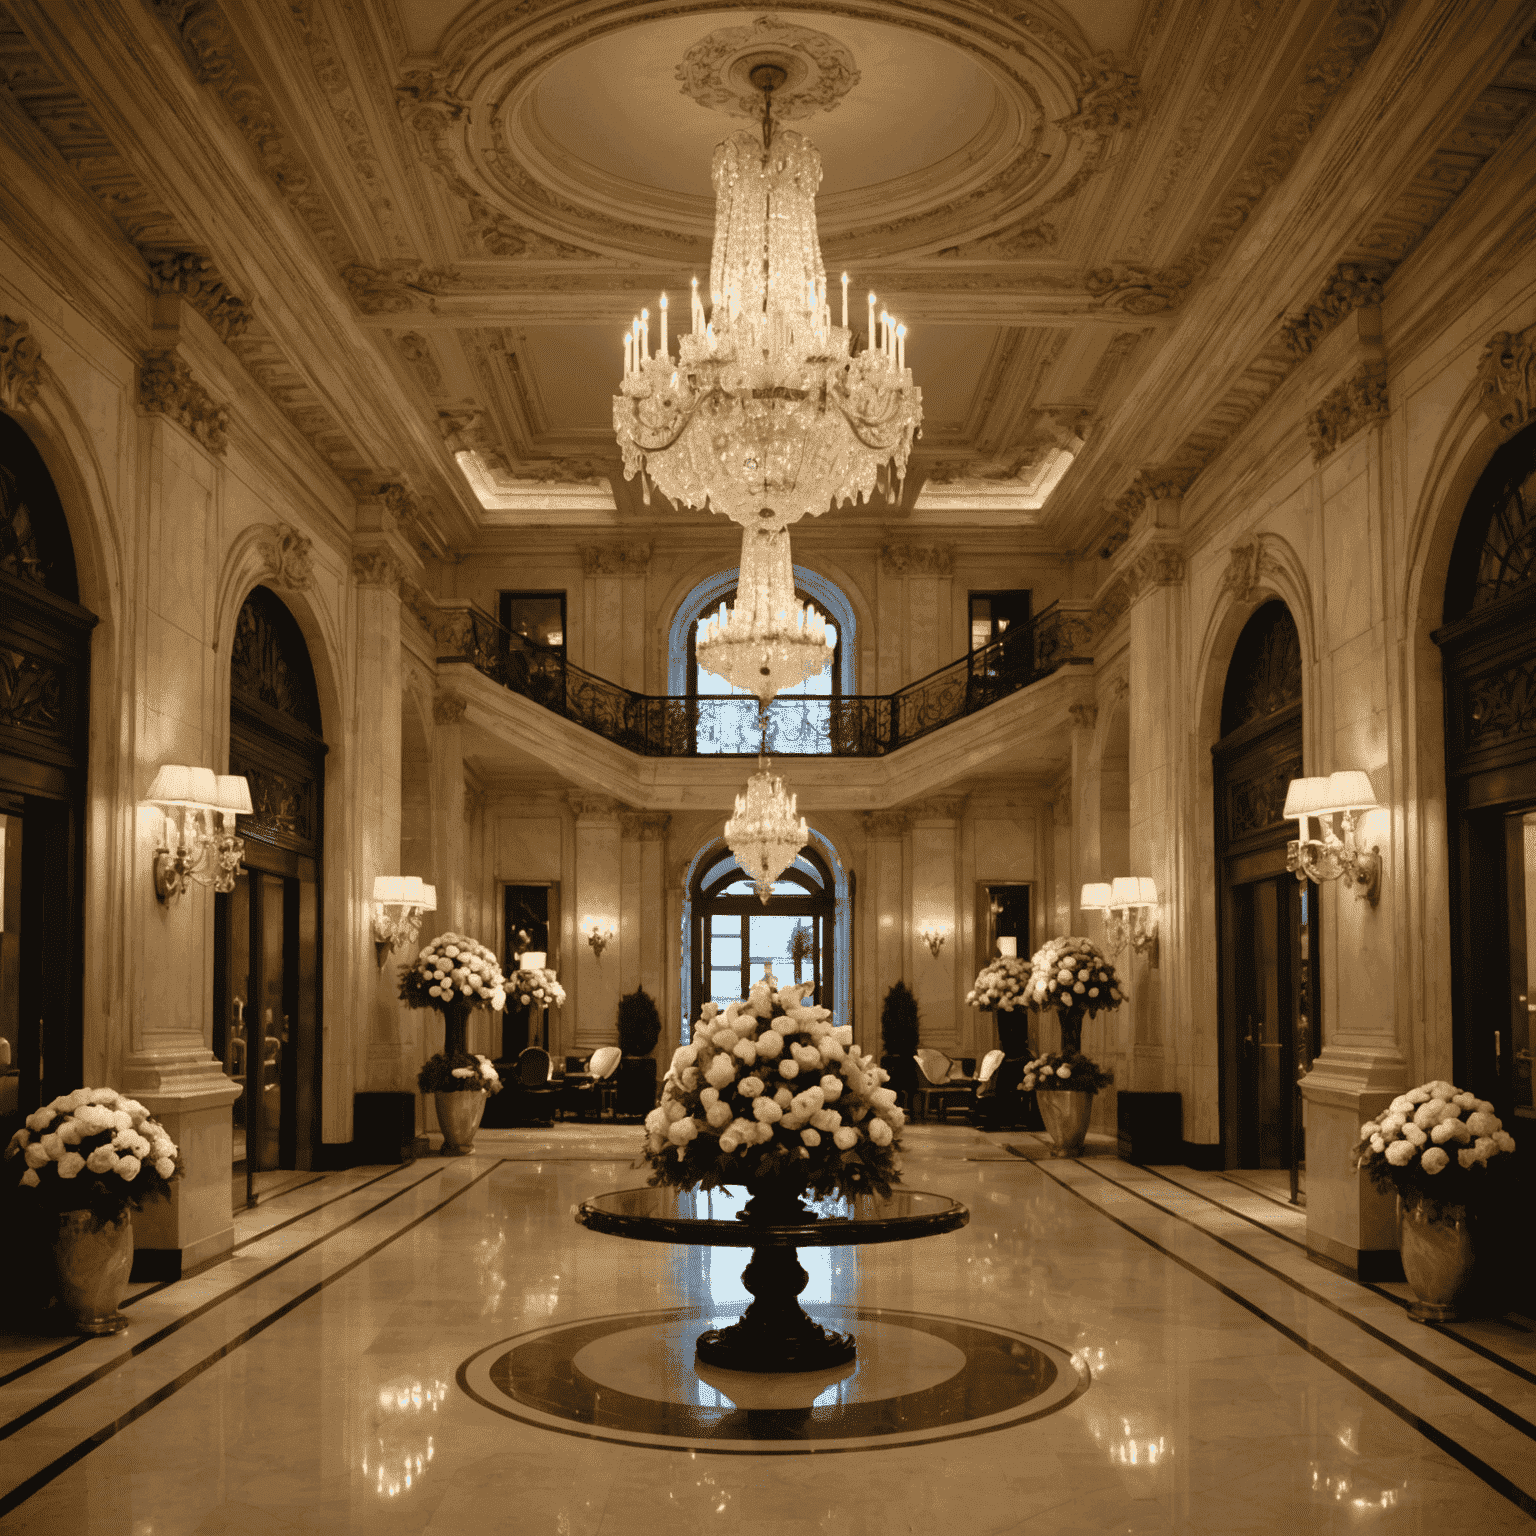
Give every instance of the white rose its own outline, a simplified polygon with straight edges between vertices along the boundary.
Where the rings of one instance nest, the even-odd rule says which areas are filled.
[[[79,1153],[71,1151],[66,1153],[59,1161],[57,1165],[58,1174],[62,1178],[74,1178],[85,1166],[85,1160]],[[121,1174],[123,1166],[120,1162],[118,1170]],[[137,1172],[137,1165],[135,1161],[134,1172]]]
[[[1361,1139],[1368,1140],[1372,1137],[1378,1135],[1381,1129],[1380,1123],[1374,1121],[1365,1123],[1361,1126],[1360,1133]]]
[[[1388,1162],[1394,1166],[1401,1167],[1405,1166],[1411,1161],[1415,1154],[1415,1149],[1412,1143],[1406,1140],[1397,1140],[1390,1144],[1385,1151]]]
[[[753,1102],[753,1112],[755,1119],[765,1125],[770,1126],[782,1118],[783,1111],[780,1105],[772,1099],[764,1097],[758,1097]]]
[[[709,1126],[717,1130],[726,1127],[733,1118],[729,1107],[723,1103],[717,1101],[706,1109],[706,1118]]]
[[[23,1173],[19,1182],[25,1186],[36,1187],[41,1183],[38,1174],[35,1169],[29,1167]]]
[[[843,1090],[843,1082],[837,1077],[829,1074],[821,1078],[819,1085],[823,1091],[825,1102],[829,1104],[835,1102],[840,1096]]]
[[[731,1056],[721,1055],[712,1062],[705,1074],[709,1083],[718,1089],[723,1089],[735,1080],[735,1068]]]
[[[751,1075],[742,1079],[737,1086],[737,1090],[740,1095],[747,1098],[756,1098],[763,1094],[766,1086],[762,1079],[754,1075]]]
[[[1466,1123],[1474,1137],[1490,1136],[1501,1127],[1501,1123],[1493,1114],[1479,1110],[1468,1116]]]
[[[1511,1134],[1501,1129],[1494,1133],[1493,1139],[1498,1150],[1505,1153],[1513,1152],[1515,1148],[1515,1141]]]
[[[653,1108],[644,1118],[644,1129],[651,1134],[660,1134],[665,1131],[668,1121],[667,1113],[660,1106]]]
[[[760,1059],[776,1059],[782,1054],[785,1042],[782,1034],[776,1030],[770,1029],[762,1032],[756,1043],[757,1054]]]
[[[1455,1127],[1460,1121],[1443,1120],[1436,1123],[1430,1131],[1430,1139],[1437,1146],[1455,1138]]]
[[[1063,1079],[1070,1078],[1072,1074],[1071,1069],[1067,1064],[1063,1063],[1056,1068],[1056,1076]]]
[[[77,1120],[71,1118],[60,1125],[57,1134],[61,1142],[66,1146],[74,1146],[79,1144],[84,1135],[84,1130]]]
[[[1423,1153],[1421,1160],[1422,1165],[1427,1174],[1436,1174],[1444,1169],[1449,1161],[1449,1156],[1442,1147],[1432,1146]]]
[[[821,1136],[818,1130],[811,1128],[807,1128],[800,1131],[800,1138],[803,1144],[810,1147],[820,1146]]]
[[[735,1152],[740,1144],[736,1136],[727,1131],[721,1135],[719,1145],[721,1152],[727,1154]]]
[[[877,1146],[883,1147],[890,1144],[893,1134],[891,1128],[881,1119],[872,1119],[869,1125],[868,1134],[871,1142]]]
[[[154,1164],[155,1170],[162,1179],[170,1180],[176,1171],[175,1161],[170,1157],[164,1156],[157,1159]]]
[[[811,1114],[810,1119],[812,1126],[819,1130],[830,1133],[835,1131],[841,1124],[841,1115],[839,1111],[828,1109],[818,1109]]]
[[[696,1122],[689,1116],[675,1121],[669,1126],[667,1134],[672,1143],[680,1147],[693,1140],[697,1137],[699,1128]]]
[[[834,1145],[840,1150],[846,1151],[852,1148],[858,1140],[858,1133],[853,1128],[846,1126],[841,1126],[833,1134]]]
[[[737,1042],[733,1049],[734,1056],[748,1066],[755,1064],[757,1056],[757,1049],[756,1044],[753,1040],[745,1039]]]
[[[48,1163],[50,1159],[40,1142],[32,1142],[25,1147],[24,1152],[25,1163],[29,1169],[37,1169]]]
[[[103,1174],[111,1170],[119,1160],[116,1152],[109,1144],[94,1149],[86,1159],[86,1169],[95,1174]]]
[[[1379,1133],[1370,1137],[1369,1144],[1372,1150],[1377,1153],[1384,1152],[1386,1144],[1381,1135]]]
[[[896,1092],[887,1088],[878,1088],[870,1096],[870,1103],[878,1109],[888,1108],[896,1104]]]
[[[1483,1160],[1474,1148],[1464,1147],[1459,1150],[1457,1154],[1458,1161],[1463,1169],[1470,1169],[1479,1162]]]
[[[791,1080],[795,1079],[800,1071],[800,1064],[792,1058],[784,1058],[778,1062],[778,1070],[782,1077]]]
[[[1410,1122],[1403,1127],[1403,1138],[1415,1147],[1421,1147],[1425,1145],[1428,1139],[1426,1133],[1415,1123]]]

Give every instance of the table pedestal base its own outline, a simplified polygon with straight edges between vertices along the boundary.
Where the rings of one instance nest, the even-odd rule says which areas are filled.
[[[708,1330],[699,1336],[696,1347],[697,1358],[709,1365],[740,1372],[773,1373],[815,1371],[847,1364],[857,1357],[854,1337],[822,1328],[805,1313],[796,1299],[809,1280],[792,1246],[773,1244],[753,1247],[752,1258],[743,1274],[743,1284],[754,1298],[738,1322],[725,1328]]]

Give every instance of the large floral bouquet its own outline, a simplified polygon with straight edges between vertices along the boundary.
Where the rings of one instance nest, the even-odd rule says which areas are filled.
[[[19,1185],[35,1189],[55,1212],[89,1209],[97,1225],[119,1221],[128,1208],[140,1209],[145,1200],[168,1195],[169,1184],[181,1174],[177,1148],[166,1132],[141,1103],[109,1088],[79,1088],[29,1115],[8,1146],[6,1159],[23,1161]]]
[[[1114,966],[1087,937],[1060,936],[1049,941],[1031,958],[1031,977],[1027,993],[1027,1005],[1032,1011],[1053,1007],[1058,1011],[1063,1047],[1071,1054],[1079,1048],[1083,1020],[1102,1011],[1118,1008],[1125,998]]]
[[[1058,1053],[1047,1053],[1027,1063],[1020,1085],[1023,1091],[1075,1090],[1095,1093],[1113,1084],[1113,1072],[1101,1067],[1079,1051]]]
[[[1490,1104],[1444,1080],[1433,1080],[1393,1100],[1385,1116],[1361,1126],[1361,1140],[1355,1149],[1356,1166],[1366,1171],[1377,1189],[1395,1190],[1409,1206],[1426,1201],[1441,1205],[1458,1205],[1475,1199],[1484,1187],[1489,1162],[1495,1155],[1514,1151],[1515,1143]]]
[[[487,948],[465,935],[450,932],[439,935],[423,947],[413,963],[401,969],[400,998],[414,1008],[433,1008],[446,1012],[455,1006],[503,1008],[506,1000],[505,981],[496,956]]]
[[[424,1092],[480,1091],[492,1096],[504,1086],[491,1060],[484,1055],[468,1053],[447,1054],[439,1053],[426,1060],[418,1076],[418,1087]]]
[[[1027,990],[1032,974],[1031,963],[1014,957],[1004,956],[992,960],[980,971],[965,998],[966,1005],[985,1011],[995,1010],[1012,1011],[1017,1007],[1028,1007]]]
[[[505,982],[506,992],[511,1000],[524,1005],[535,1004],[545,1008],[563,1003],[566,998],[566,993],[558,981],[555,970],[546,968],[534,970],[518,970]]]
[[[821,1195],[888,1194],[899,1173],[899,1133],[905,1117],[874,1058],[858,1051],[849,1026],[833,1027],[829,1010],[805,1004],[811,984],[780,988],[770,973],[753,988],[749,997],[722,1010],[713,1002],[705,1004],[691,1044],[677,1050],[665,1078],[660,1105],[645,1118],[645,1155],[654,1168],[650,1183],[710,1189],[730,1184],[779,1184]]]

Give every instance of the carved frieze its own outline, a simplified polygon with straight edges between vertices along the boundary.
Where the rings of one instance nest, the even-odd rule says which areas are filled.
[[[968,794],[932,796],[910,804],[904,808],[911,822],[943,820],[958,820],[962,815],[968,799]]]
[[[1319,297],[1303,311],[1282,321],[1280,332],[1282,343],[1293,356],[1306,356],[1350,312],[1362,308],[1381,305],[1383,284],[1389,269],[1385,263],[1341,263],[1327,281]]]
[[[259,546],[264,566],[262,581],[265,585],[300,592],[311,590],[313,583],[312,544],[310,539],[289,525],[280,522],[265,529]]]
[[[1279,763],[1265,765],[1253,777],[1236,777],[1226,780],[1226,838],[1230,842],[1284,823],[1284,805],[1291,780],[1302,775],[1302,759],[1298,754]]]
[[[1468,683],[1465,700],[1465,742],[1468,749],[1484,747],[1515,737],[1536,734],[1536,659],[1527,658],[1501,670],[1480,675]]]
[[[294,778],[270,768],[238,759],[232,745],[231,770],[247,779],[253,807],[251,815],[239,817],[238,826],[241,834],[311,844],[315,841],[315,782],[311,779]]]
[[[440,726],[456,725],[463,721],[467,708],[467,701],[463,698],[447,691],[439,691],[433,697],[433,719]]]
[[[193,376],[190,368],[171,351],[157,351],[145,354],[139,374],[139,402],[145,412],[167,415],[187,430],[211,452],[221,455],[227,450],[228,409],[217,404]]]
[[[863,812],[862,821],[866,837],[871,840],[898,840],[910,830],[912,818],[908,811]]]
[[[57,665],[6,647],[0,647],[0,725],[57,733],[63,725],[64,671]]]
[[[761,121],[763,95],[753,86],[743,65],[764,51],[793,67],[795,75],[773,93],[773,114],[776,121],[790,121],[835,108],[861,78],[850,50],[831,35],[767,14],[756,17],[750,25],[717,28],[691,46],[674,73],[683,93],[702,106],[727,115]]]
[[[611,797],[595,794],[571,793],[566,797],[569,808],[578,820],[589,819],[615,820],[619,818],[626,808],[620,801]]]
[[[1075,113],[1057,120],[1056,125],[1071,134],[1104,136],[1119,128],[1130,129],[1139,123],[1141,114],[1139,79],[1118,65],[1111,54],[1105,53],[1089,59],[1085,66],[1087,82]]]
[[[1148,546],[1136,555],[1126,570],[1127,607],[1154,589],[1181,584],[1186,576],[1186,563],[1182,551],[1175,545],[1159,541]]]
[[[252,316],[248,306],[231,292],[218,275],[210,258],[193,252],[181,251],[145,251],[144,257],[149,269],[150,286],[157,293],[181,293],[226,343],[242,335],[250,325]]]
[[[16,320],[0,313],[0,405],[10,411],[26,410],[36,398],[40,387],[41,349],[26,320]]]
[[[1221,589],[1230,593],[1234,601],[1240,604],[1251,602],[1260,588],[1279,569],[1269,550],[1271,536],[1261,532],[1252,534],[1230,547],[1228,564],[1221,581]]]
[[[1096,705],[1079,703],[1068,706],[1068,714],[1074,726],[1080,729],[1091,730],[1097,725],[1098,709]]]
[[[1329,392],[1306,420],[1314,460],[1320,462],[1373,421],[1384,419],[1389,411],[1385,370],[1379,365],[1370,365]]]
[[[438,290],[455,276],[451,269],[433,269],[419,263],[401,263],[387,270],[354,262],[340,273],[358,309],[365,315],[391,314],[434,310]]]
[[[1119,263],[1089,271],[1084,275],[1083,286],[1104,308],[1128,315],[1143,316],[1163,313],[1176,307],[1182,298],[1182,290],[1188,280],[1179,281],[1170,275],[1135,265]]]
[[[1480,361],[1477,377],[1480,404],[1504,436],[1509,436],[1536,419],[1536,325],[1518,333],[1498,332],[1489,340]]]
[[[580,551],[584,573],[589,576],[608,575],[642,575],[647,571],[653,547],[648,543],[631,543],[583,547]]]
[[[623,811],[620,815],[621,835],[627,839],[656,842],[664,840],[672,818],[670,812],[651,812]]]
[[[452,407],[439,408],[437,412],[438,427],[443,436],[444,445],[450,453],[494,450],[498,445],[485,408],[470,399]]]
[[[396,338],[395,343],[397,349],[429,395],[435,395],[443,389],[443,378],[428,337],[420,331],[409,331]]]
[[[951,575],[953,570],[954,551],[952,546],[924,546],[902,543],[883,546],[880,553],[882,566],[887,572],[900,575]]]
[[[404,570],[398,558],[388,550],[375,549],[355,552],[351,564],[351,571],[354,582],[360,587],[379,588],[399,595]]]

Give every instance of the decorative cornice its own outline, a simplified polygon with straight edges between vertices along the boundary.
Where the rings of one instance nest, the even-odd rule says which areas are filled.
[[[309,538],[284,522],[265,528],[259,546],[265,569],[263,584],[296,592],[308,592],[313,588],[312,545]]]
[[[410,367],[428,395],[435,395],[443,390],[443,379],[428,335],[418,331],[410,331],[395,337],[395,344],[399,353]]]
[[[568,807],[578,820],[617,820],[626,810],[622,802],[611,797],[594,794],[572,793],[566,797]]]
[[[1262,532],[1252,534],[1230,547],[1229,561],[1221,579],[1220,589],[1230,593],[1233,600],[1241,605],[1251,602],[1264,583],[1265,578],[1274,574],[1279,568],[1268,547],[1273,537]]]
[[[472,399],[454,406],[437,409],[438,427],[443,436],[444,446],[452,453],[471,450],[480,452],[493,451],[499,447],[486,410]]]
[[[1361,308],[1379,306],[1382,301],[1382,288],[1390,269],[1387,263],[1348,262],[1340,264],[1324,285],[1319,297],[1298,314],[1283,319],[1280,329],[1281,343],[1291,355],[1298,357],[1310,354],[1318,344],[1348,313]]]
[[[441,691],[434,694],[433,703],[433,719],[439,725],[445,726],[458,724],[463,721],[467,708],[467,701],[459,695]]]
[[[953,572],[954,550],[949,546],[922,546],[903,543],[884,546],[880,552],[882,566],[887,572],[903,575],[949,575]]]
[[[1150,546],[1135,557],[1128,569],[1129,600],[1132,604],[1155,588],[1177,585],[1184,581],[1186,573],[1186,562],[1182,551],[1170,544],[1158,543]]]
[[[442,285],[457,275],[452,269],[431,269],[419,263],[401,263],[388,271],[356,262],[343,269],[341,276],[359,310],[368,315],[389,314],[434,310],[436,294]]]
[[[962,815],[969,797],[967,794],[933,796],[911,803],[903,808],[912,823],[940,820],[958,820]]]
[[[653,547],[648,543],[633,543],[581,547],[580,553],[584,572],[587,576],[606,575],[644,575],[648,567]]]
[[[398,558],[387,550],[377,549],[354,552],[351,564],[352,579],[358,587],[380,588],[399,595],[405,570]]]
[[[910,830],[912,817],[907,811],[863,812],[862,821],[866,836],[869,840],[898,840]]]
[[[1086,272],[1082,286],[1106,309],[1133,316],[1146,316],[1165,312],[1176,307],[1182,298],[1182,289],[1189,282],[1166,273],[1131,264],[1118,263]]]
[[[378,473],[353,473],[345,476],[345,481],[354,494],[360,506],[375,504],[395,522],[405,522],[415,513],[415,502],[408,488],[403,484]]]
[[[149,269],[150,285],[155,293],[181,293],[226,343],[242,335],[251,323],[252,315],[244,301],[234,295],[219,277],[208,257],[189,251],[145,251],[143,255]]]
[[[12,412],[28,408],[36,398],[40,388],[41,348],[26,320],[15,320],[0,313],[0,404]]]
[[[1110,504],[1116,515],[1099,553],[1101,558],[1109,559],[1126,543],[1136,519],[1151,502],[1180,501],[1191,487],[1200,470],[1197,465],[1160,465],[1141,470],[1134,476],[1130,486]]]
[[[1329,392],[1307,418],[1307,427],[1314,460],[1320,462],[1373,421],[1384,419],[1389,411],[1385,370],[1380,364],[1371,364]]]
[[[228,410],[217,404],[202,386],[196,382],[189,367],[170,350],[145,353],[139,378],[139,403],[147,413],[168,415],[188,431],[211,452],[222,456],[227,447]]]
[[[663,841],[672,818],[670,812],[646,812],[624,811],[620,814],[621,836],[627,839],[656,842]]]
[[[1080,99],[1077,112],[1056,120],[1056,125],[1070,134],[1105,136],[1117,128],[1131,129],[1139,123],[1141,115],[1139,81],[1116,63],[1112,54],[1104,53],[1087,60],[1084,67],[1088,83]]]
[[[1095,704],[1076,703],[1068,706],[1068,714],[1074,726],[1080,729],[1091,730],[1097,725],[1098,708]]]
[[[1506,438],[1536,419],[1536,325],[1519,333],[1499,332],[1490,339],[1481,358],[1477,374],[1479,403]]]

